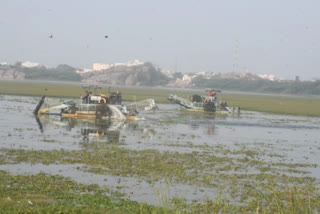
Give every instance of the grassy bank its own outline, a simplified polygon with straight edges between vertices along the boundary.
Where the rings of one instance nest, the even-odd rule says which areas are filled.
[[[278,114],[299,115],[308,116],[320,116],[320,98],[312,97],[300,97],[260,95],[242,94],[223,93],[219,95],[220,99],[227,102],[231,106],[240,106],[241,109],[246,110],[275,113]],[[0,94],[36,96],[41,96],[44,94],[51,97],[65,97],[78,98],[83,95],[85,90],[81,88],[81,83],[55,83],[51,82],[45,83],[40,82],[18,81],[0,81]],[[125,87],[113,86],[110,91],[114,91],[118,90],[122,92],[124,101],[136,101],[150,98],[154,98],[157,103],[168,103],[167,97],[171,94],[176,94],[189,99],[195,92],[190,90],[186,90],[155,88]],[[101,90],[97,90],[96,93],[108,94],[108,85]],[[201,95],[205,95],[204,91]]]
[[[298,97],[282,96],[258,95],[233,94],[232,94],[221,94],[221,98],[227,101],[230,106],[239,106],[243,109],[247,110],[265,112],[280,114],[308,116],[320,116],[320,98],[310,97]]]
[[[261,198],[250,201],[247,206],[232,206],[227,199],[220,198],[215,201],[207,201],[187,206],[182,199],[173,201],[171,206],[176,207],[171,209],[162,207],[151,206],[144,203],[139,203],[129,200],[106,196],[104,190],[95,185],[82,185],[60,176],[50,176],[42,173],[30,176],[10,175],[3,171],[0,171],[0,176],[1,183],[0,190],[0,205],[1,213],[100,213],[147,213],[145,214],[154,213],[163,213],[167,214],[174,213],[318,213],[318,198],[314,198],[313,188],[308,187],[305,188],[293,187],[283,192],[275,190],[272,185],[266,185],[266,192],[270,191],[270,194],[261,194]],[[270,206],[265,207],[266,204]]]
[[[107,189],[102,189],[95,185],[85,185],[77,183],[67,178],[59,176],[50,176],[42,173],[35,175],[12,175],[0,170],[0,179],[1,183],[0,188],[0,207],[1,213],[174,213],[174,211],[158,207],[151,206],[146,204],[118,198],[119,197],[106,197]]]

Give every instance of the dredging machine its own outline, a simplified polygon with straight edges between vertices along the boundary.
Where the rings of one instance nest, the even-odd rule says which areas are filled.
[[[196,111],[210,112],[220,114],[240,113],[240,107],[232,107],[230,108],[226,102],[222,102],[218,99],[217,94],[221,92],[221,90],[209,89],[207,89],[206,92],[209,92],[207,96],[201,96],[196,94],[192,96],[191,100],[180,97],[174,94],[170,94],[168,98],[168,100],[169,100],[189,110]]]
[[[122,104],[122,97],[121,93],[117,91],[118,92],[112,92],[109,97],[103,94],[95,95],[87,92],[85,96],[81,97],[79,102],[69,101],[62,102],[57,105],[51,106],[47,105],[45,108],[41,108],[47,100],[45,94],[40,100],[33,113],[36,115],[42,115],[49,114],[60,115],[61,117],[82,118],[91,118],[114,119],[120,120],[133,119],[131,120],[137,119],[137,116],[140,111],[153,109],[156,107],[154,99],[148,99],[140,101],[127,104]]]

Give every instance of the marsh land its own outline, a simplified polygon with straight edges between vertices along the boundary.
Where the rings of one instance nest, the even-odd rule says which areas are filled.
[[[167,103],[167,94],[174,93],[187,97],[196,91],[167,89],[120,88],[127,102],[153,97],[158,103],[159,110],[140,112],[138,121],[110,121],[67,119],[56,116],[35,117],[32,113],[42,94],[46,93],[50,100],[58,103],[65,100],[79,99],[82,92],[78,84],[46,83],[31,84],[23,82],[13,85],[7,82],[1,82],[0,136],[1,140],[0,155],[1,190],[0,207],[9,213],[50,211],[55,212],[72,212],[157,213],[281,213],[317,213],[320,209],[320,168],[319,164],[320,146],[319,136],[320,124],[319,99],[315,97],[290,97],[223,93],[219,96],[231,105],[239,105],[242,110],[240,115],[222,116],[188,111],[176,105]]]

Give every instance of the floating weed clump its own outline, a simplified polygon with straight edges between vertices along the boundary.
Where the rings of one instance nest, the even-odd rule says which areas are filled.
[[[41,141],[51,143],[53,143],[57,141],[53,139],[47,139],[45,138]]]
[[[46,164],[58,162],[63,163],[86,163],[88,167],[81,168],[94,173],[126,176],[137,175],[148,180],[152,183],[164,178],[173,179],[171,185],[179,181],[202,187],[210,187],[216,189],[216,192],[225,190],[224,196],[205,201],[195,201],[186,203],[184,200],[173,199],[170,203],[164,194],[166,190],[158,190],[158,195],[162,194],[165,203],[162,204],[168,209],[168,203],[172,208],[190,212],[252,212],[258,209],[267,213],[271,213],[275,211],[295,208],[295,206],[299,206],[299,211],[305,209],[300,206],[306,206],[308,210],[316,210],[319,206],[317,199],[319,199],[319,192],[315,185],[317,181],[313,178],[307,177],[296,177],[278,173],[271,173],[277,169],[270,165],[268,170],[249,174],[245,172],[247,165],[242,163],[236,164],[241,159],[235,159],[224,157],[216,157],[205,153],[195,152],[188,154],[183,154],[168,152],[161,153],[155,150],[133,151],[117,147],[113,145],[108,147],[105,144],[96,142],[94,146],[89,143],[87,151],[68,151],[64,150],[46,151],[6,150],[2,149],[1,164],[5,156],[17,162],[41,162]],[[91,207],[85,201],[95,197],[94,193],[99,192],[97,185],[82,187],[74,190],[73,182],[66,180],[70,187],[63,186],[62,194],[67,198],[74,197],[69,195],[77,193],[90,192],[90,194],[81,195],[81,199],[73,201],[71,207]],[[25,179],[30,185],[26,188],[31,188],[33,192],[28,192],[29,198],[25,197],[33,203],[44,203],[48,204],[57,199],[61,200],[61,197],[54,197],[43,192],[36,182]],[[300,203],[291,203],[289,198],[280,198],[272,199],[275,194],[282,196],[287,192],[289,182],[291,186],[296,187],[297,194],[301,194],[293,200]],[[13,179],[7,179],[13,183],[2,182],[2,186],[14,186],[15,190],[19,192],[21,188],[19,183]],[[252,167],[257,167],[264,164],[263,162],[250,162],[250,156],[248,156],[248,163],[252,163]],[[301,193],[307,192],[306,188],[309,188],[309,194],[310,202],[306,203],[305,198],[307,196]],[[42,189],[54,187],[63,182],[59,180]],[[43,198],[41,202],[37,202],[35,195],[39,195]],[[99,209],[109,207],[99,202]],[[40,180],[45,184],[46,178],[42,176]],[[11,200],[21,200],[13,197],[14,195],[10,195]],[[124,188],[120,183],[116,188],[121,189]],[[231,203],[230,200],[233,201],[238,201],[238,203]],[[273,204],[278,203],[279,207]],[[110,158],[110,162],[106,161]],[[201,187],[200,190],[205,191]],[[7,195],[2,198],[7,198]]]
[[[133,201],[121,199],[115,196],[107,197],[106,194],[108,190],[100,188],[96,185],[83,185],[70,180],[70,179],[59,176],[50,176],[42,173],[30,176],[12,175],[0,170],[0,211],[7,213],[176,213],[176,211],[158,207],[151,206],[144,203],[138,203]]]
[[[11,161],[16,163],[25,162],[49,164],[59,163],[62,164],[85,164],[82,170],[93,173],[100,174],[105,174],[117,176],[137,176],[146,180],[154,180],[167,177],[171,179],[175,182],[181,182],[186,184],[213,187],[218,189],[223,187],[216,184],[225,183],[231,185],[240,186],[251,180],[255,182],[259,180],[274,180],[285,183],[286,181],[282,179],[282,173],[293,173],[306,174],[306,168],[315,166],[311,164],[291,164],[277,163],[271,164],[258,159],[262,151],[256,150],[250,150],[245,146],[241,146],[239,150],[232,150],[220,145],[216,146],[185,144],[185,146],[203,149],[203,152],[182,153],[174,152],[160,152],[156,150],[145,150],[139,151],[123,148],[114,144],[108,144],[101,142],[85,143],[85,149],[73,151],[65,150],[42,151],[15,149],[2,149],[3,155]],[[269,173],[266,178],[264,173]],[[251,170],[251,174],[246,173]],[[257,176],[264,175],[260,178]]]
[[[124,144],[113,142],[81,142],[82,150],[46,150],[0,149],[0,164],[11,163],[20,163],[24,162],[50,164],[83,164],[76,169],[91,173],[125,177],[135,177],[150,184],[168,178],[173,182],[169,185],[181,184],[190,185],[196,187],[200,193],[204,194],[208,191],[215,192],[224,192],[223,196],[230,201],[217,198],[205,201],[184,202],[183,200],[169,201],[169,207],[167,198],[165,207],[174,208],[173,203],[182,208],[183,211],[203,211],[216,210],[226,212],[250,212],[258,210],[265,210],[267,214],[269,210],[260,206],[272,206],[260,201],[266,200],[273,194],[264,190],[264,184],[269,184],[276,190],[280,192],[286,191],[287,185],[301,187],[303,191],[307,183],[316,186],[318,180],[307,176],[311,167],[317,167],[317,165],[306,162],[296,162],[283,154],[279,155],[275,152],[270,144],[259,142],[248,144],[236,143],[232,145],[214,144],[205,143],[199,145],[189,140],[173,142],[168,139],[165,143],[154,144],[172,147],[185,148],[184,152],[161,151],[153,149],[135,150],[125,148]],[[127,187],[120,183],[116,186],[116,190],[127,191]],[[310,197],[316,197],[319,193],[316,188]],[[178,135],[182,138],[189,138],[189,135]],[[117,197],[124,197],[124,193],[118,193]],[[83,206],[78,201],[76,206]],[[313,207],[318,207],[311,202]],[[164,190],[158,190],[160,194]]]

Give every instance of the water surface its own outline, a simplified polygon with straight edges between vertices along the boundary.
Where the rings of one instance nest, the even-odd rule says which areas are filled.
[[[242,155],[235,152],[243,150],[259,151],[258,159],[267,163],[298,164],[310,164],[302,169],[307,173],[293,176],[309,176],[320,180],[320,142],[319,138],[320,124],[320,118],[269,114],[263,113],[244,111],[239,115],[220,116],[216,115],[190,112],[174,104],[159,104],[159,109],[155,111],[140,112],[139,121],[129,121],[83,120],[62,118],[58,116],[42,117],[36,118],[32,113],[40,98],[35,97],[9,96],[1,95],[0,100],[1,105],[0,112],[0,149],[46,150],[85,150],[90,143],[100,142],[136,151],[156,150],[162,152],[176,152],[180,154],[199,152],[197,154],[205,153],[214,156],[244,156]],[[145,201],[151,204],[158,204],[158,197],[154,189],[166,191],[165,178],[151,182],[140,176],[119,176],[96,174],[83,171],[84,164],[61,164],[57,163],[48,165],[24,162],[17,164],[6,164],[0,165],[0,169],[9,171],[16,174],[33,174],[41,172],[52,174],[59,174],[73,179],[77,181],[90,184],[95,183],[123,193],[127,197],[140,202]],[[213,198],[217,195],[217,190],[211,187],[197,184],[174,181],[170,186],[169,196],[184,197],[189,201]],[[240,169],[231,173],[260,173],[254,166],[251,171]],[[226,155],[222,152],[217,152],[217,148],[221,148],[225,151],[235,151]],[[279,168],[280,173],[291,175],[296,174]],[[219,173],[212,165],[212,172],[206,170],[201,173]],[[63,100],[54,99],[57,103]]]

